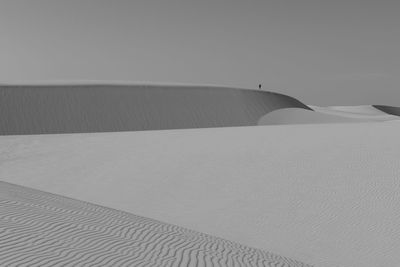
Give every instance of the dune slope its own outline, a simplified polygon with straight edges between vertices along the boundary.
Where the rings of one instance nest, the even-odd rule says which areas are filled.
[[[395,116],[384,112],[370,105],[363,106],[331,106],[327,107],[309,106],[313,110],[309,110],[298,108],[283,108],[272,111],[261,117],[258,123],[260,125],[298,124],[328,123],[369,122],[382,122],[387,121],[400,120],[400,116]]]
[[[365,120],[353,118],[349,118],[330,114],[326,114],[310,110],[295,108],[284,108],[282,109],[274,110],[265,115],[259,120],[258,125],[273,125],[296,124],[301,124],[324,123],[334,123],[357,122],[365,122]]]
[[[84,202],[71,199],[48,193],[6,183],[0,181],[0,266],[41,266],[160,266],[267,266],[298,267],[307,265],[292,260],[259,250],[240,245],[232,242],[172,225]]]
[[[388,121],[399,120],[400,117],[389,114],[378,109],[373,106],[369,105],[353,106],[333,106],[323,107],[313,106],[309,105],[314,111],[323,114],[332,115],[345,118],[363,121]]]
[[[388,114],[394,115],[396,116],[400,116],[400,107],[389,106],[381,105],[374,105],[374,107]]]
[[[289,107],[309,108],[292,97],[270,92],[217,87],[185,86],[155,86],[137,85],[133,86],[115,85],[67,85],[49,86],[0,86],[0,135],[35,134],[99,132],[152,130],[215,127],[256,125],[258,120],[267,113],[278,108]]]

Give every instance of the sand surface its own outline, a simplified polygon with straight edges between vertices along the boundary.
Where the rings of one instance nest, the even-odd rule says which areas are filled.
[[[103,266],[177,266],[212,266],[216,267],[245,266],[263,266],[302,267],[307,265],[266,252],[186,229],[135,215],[48,193],[6,183],[0,181],[0,266],[30,267]]]
[[[400,123],[396,121],[387,123],[323,124],[271,126],[114,133],[17,136],[0,136],[0,180],[27,186],[107,206],[224,238],[318,266],[334,267],[343,266],[397,266],[400,261],[400,179]]]

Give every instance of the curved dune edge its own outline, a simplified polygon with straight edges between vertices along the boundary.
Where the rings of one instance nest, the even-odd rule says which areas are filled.
[[[295,108],[285,108],[270,112],[261,118],[258,123],[260,125],[273,125],[296,124],[308,124],[331,123],[342,123],[361,122],[365,122],[366,120],[352,118],[348,118],[329,114],[325,114],[313,111]]]
[[[280,108],[295,107],[307,109],[311,109],[293,97],[265,91],[206,86],[175,86],[143,85],[34,85],[30,86],[0,86],[0,135],[39,134],[74,133],[107,132],[176,129],[246,126],[257,125],[258,120],[267,113]]]
[[[343,123],[366,122],[374,122],[400,120],[399,116],[394,116],[377,109],[375,107],[368,105],[362,106],[335,106],[327,107],[309,106],[313,110],[308,110],[296,108],[284,108],[272,111],[261,118],[258,123],[260,125],[273,125],[296,124],[310,124],[333,123]]]
[[[86,266],[90,265],[101,266],[242,266],[307,266],[308,265],[266,252],[173,225],[88,203],[3,182],[0,182],[0,223],[1,227],[0,236],[0,266]]]
[[[396,116],[400,116],[400,107],[389,106],[381,105],[373,105],[373,107],[379,110],[388,114]]]
[[[378,109],[371,105],[349,106],[335,106],[321,107],[308,105],[314,110],[318,112],[335,115],[354,118],[367,119],[375,119],[379,120],[381,117],[383,120],[389,118],[398,119],[397,117],[393,116],[382,111]]]

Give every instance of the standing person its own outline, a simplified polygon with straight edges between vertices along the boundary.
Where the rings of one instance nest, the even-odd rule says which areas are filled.
[[[262,85],[260,83],[259,85],[259,89],[261,90],[262,89]]]

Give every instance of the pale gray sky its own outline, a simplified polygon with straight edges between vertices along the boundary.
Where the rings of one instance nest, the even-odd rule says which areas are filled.
[[[309,104],[324,105],[379,104],[400,105],[400,1],[390,0],[313,0],[246,0],[32,0],[0,0],[0,82],[25,83],[47,81],[105,80],[118,81],[170,83],[213,84],[257,89],[258,83],[262,83],[264,88],[294,96]]]

